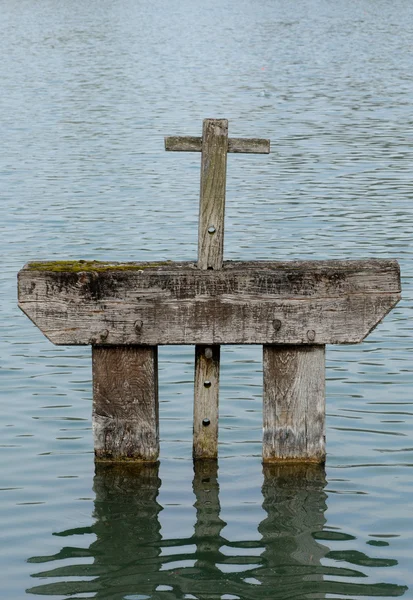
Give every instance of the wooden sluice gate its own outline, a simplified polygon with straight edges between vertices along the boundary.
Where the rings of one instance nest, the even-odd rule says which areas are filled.
[[[96,461],[157,462],[159,457],[158,345],[195,345],[194,418],[193,454],[195,459],[216,459],[218,454],[218,422],[220,346],[227,344],[259,344],[263,346],[263,462],[325,462],[325,344],[353,344],[361,342],[397,303],[401,294],[399,265],[395,260],[251,261],[223,261],[227,152],[269,154],[270,140],[229,138],[227,120],[206,119],[203,124],[203,137],[165,137],[166,151],[201,151],[201,182],[197,262],[141,262],[123,263],[92,261],[30,262],[18,274],[19,306],[52,343],[60,345],[92,345],[93,427]]]

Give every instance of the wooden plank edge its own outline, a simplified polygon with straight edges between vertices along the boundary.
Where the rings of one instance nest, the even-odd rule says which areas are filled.
[[[361,271],[369,271],[380,274],[385,270],[391,272],[397,283],[397,289],[392,289],[392,293],[401,292],[400,273],[400,265],[396,259],[366,258],[368,259],[355,259],[305,260],[292,260],[288,261],[264,260],[241,261],[229,260],[224,261],[221,271],[229,273],[242,271],[245,275],[249,271],[259,272],[288,271],[292,274],[305,271],[327,275],[333,271],[343,271],[345,275],[359,275]],[[198,270],[196,261],[128,261],[62,260],[50,261],[46,260],[38,261],[34,260],[26,263],[17,274],[18,285],[21,277],[26,277],[29,272],[35,276],[56,273],[94,273],[111,272],[115,273],[125,271],[132,273],[143,271],[152,274],[158,272],[181,272],[187,268],[189,272]],[[210,272],[208,276],[214,276]],[[62,267],[67,265],[67,269]]]
[[[397,294],[394,294],[396,297],[393,303],[387,310],[380,319],[380,320],[375,323],[367,332],[364,336],[358,343],[359,343],[365,340],[370,334],[384,319],[394,308],[400,301],[402,299],[401,294],[401,292]]]

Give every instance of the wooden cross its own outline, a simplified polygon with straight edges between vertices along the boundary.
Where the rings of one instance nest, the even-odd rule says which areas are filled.
[[[55,345],[92,345],[93,397],[92,419],[96,460],[114,462],[157,462],[159,454],[159,430],[157,350],[159,345],[195,344],[194,458],[213,458],[217,456],[219,364],[220,344],[259,344],[263,346],[263,462],[323,462],[325,458],[325,344],[360,343],[400,299],[400,269],[396,260],[267,261],[223,262],[225,186],[227,152],[269,153],[268,140],[229,139],[227,120],[205,120],[202,138],[166,137],[167,151],[202,151],[198,262],[117,263],[79,260],[29,263],[18,273],[18,305]]]
[[[270,140],[262,139],[228,138],[228,121],[224,119],[205,119],[203,123],[203,138],[189,137],[165,137],[165,150],[170,151],[179,151],[184,152],[197,151],[202,153],[201,162],[201,175],[198,244],[198,269],[221,269],[223,261],[224,229],[227,153],[245,153],[268,154],[270,150]]]
[[[227,152],[268,154],[270,150],[270,140],[262,139],[228,138],[228,121],[224,119],[204,119],[202,138],[192,137],[165,137],[165,150],[187,152],[194,151],[201,152],[201,176],[198,233],[198,268],[202,270],[220,270],[223,262]],[[195,372],[194,391],[193,454],[194,458],[216,458],[218,454],[219,386],[220,358],[220,346],[195,345]]]

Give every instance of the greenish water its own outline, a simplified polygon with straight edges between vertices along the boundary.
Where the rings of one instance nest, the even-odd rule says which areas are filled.
[[[297,0],[160,2],[91,0],[1,0],[0,5],[0,133],[1,253],[4,260],[0,275],[0,457],[0,578],[2,597],[13,600],[43,595],[54,599],[206,599],[413,598],[412,556],[413,552],[413,365],[412,301],[413,213],[412,53],[413,5],[408,1]],[[28,261],[51,260],[152,261],[196,259],[200,154],[165,153],[163,135],[199,135],[205,117],[229,118],[230,136],[271,138],[270,156],[228,155],[225,259],[397,258],[402,268],[403,299],[362,345],[327,348],[327,469],[301,469],[262,469],[262,348],[225,346],[222,351],[219,464],[192,468],[192,426],[193,348],[185,347],[159,349],[161,467],[137,472],[94,469],[91,424],[91,349],[52,346],[17,308],[16,273]]]

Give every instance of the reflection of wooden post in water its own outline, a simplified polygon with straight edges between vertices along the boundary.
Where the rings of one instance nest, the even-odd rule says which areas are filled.
[[[199,598],[219,599],[226,593],[253,600],[283,600],[294,597],[309,597],[313,592],[319,599],[325,587],[320,561],[328,551],[313,538],[314,533],[322,530],[325,522],[324,513],[326,508],[325,477],[323,468],[317,465],[264,466],[263,507],[268,515],[257,528],[262,536],[260,541],[232,542],[223,537],[222,531],[226,524],[220,517],[219,490],[216,461],[195,461],[193,486],[196,514],[194,533],[190,538],[161,539],[158,515],[161,508],[157,501],[160,483],[157,466],[125,466],[97,465],[94,486],[96,495],[94,515],[96,522],[91,527],[64,531],[58,536],[75,538],[78,534],[93,533],[97,538],[88,549],[75,548],[72,541],[55,556],[30,558],[31,563],[49,563],[57,561],[58,568],[41,569],[33,576],[43,581],[26,592],[39,595],[65,595],[93,593],[96,600],[122,600],[126,597],[140,594],[157,598],[159,585],[170,591],[175,599],[189,593]],[[195,565],[168,568],[168,563],[195,560]],[[161,554],[161,547],[182,548],[182,553]],[[74,564],[76,557],[90,557],[94,562]],[[235,552],[229,555],[221,551],[223,546],[232,547]],[[71,558],[71,564],[62,566],[60,560]],[[249,548],[259,548],[262,553],[245,551]],[[195,552],[187,550],[193,545],[197,546]],[[242,547],[239,556],[235,550]]]
[[[94,517],[96,521],[92,526],[68,530],[54,534],[60,537],[70,537],[70,543],[57,554],[50,556],[33,557],[27,562],[34,563],[48,563],[58,561],[57,567],[34,574],[33,577],[42,578],[42,584],[25,591],[39,595],[65,595],[93,593],[95,599],[123,600],[126,595],[139,593],[151,595],[160,583],[161,553],[161,539],[158,515],[161,509],[157,499],[161,482],[158,475],[158,466],[145,464],[137,465],[114,465],[110,463],[97,464],[94,481],[95,501]],[[97,539],[90,545],[89,549],[76,548],[76,535],[95,534]],[[76,558],[92,558],[94,562],[84,562],[73,564]],[[71,559],[71,564],[61,566],[60,560]],[[44,583],[46,578],[53,578],[52,582]],[[79,580],[73,581],[73,576]]]
[[[321,546],[313,537],[324,528],[326,503],[324,469],[316,465],[264,466],[263,509],[268,514],[258,527],[262,540],[246,538],[233,542],[222,537],[222,529],[226,525],[220,517],[219,493],[216,462],[196,461],[193,484],[197,517],[193,535],[187,538],[161,539],[158,514],[162,507],[156,502],[160,483],[157,466],[141,468],[98,466],[94,484],[96,495],[94,515],[96,519],[94,525],[66,530],[55,534],[65,539],[63,547],[55,555],[30,557],[27,562],[37,567],[32,575],[39,582],[25,592],[39,596],[82,597],[87,594],[98,600],[119,600],[142,597],[173,599],[188,597],[212,600],[219,600],[229,594],[248,600],[280,600],[316,597],[324,598],[326,594],[368,596],[402,596],[408,588],[398,585],[375,583],[360,579],[355,582],[345,581],[343,577],[364,577],[361,569],[349,569],[339,564],[332,569],[321,565],[321,559],[328,554],[328,548]],[[337,555],[338,562],[344,559],[360,566],[390,566],[391,561],[370,558],[362,553],[350,550]],[[76,538],[93,533],[97,538],[88,548],[76,546]],[[326,574],[339,577],[339,581],[323,579]],[[160,552],[170,547],[172,552]],[[334,560],[334,552],[327,557]]]
[[[137,589],[149,594],[154,592],[159,582],[157,576],[160,565],[159,557],[161,537],[158,515],[162,507],[156,502],[161,482],[158,475],[158,467],[154,465],[145,465],[134,467],[128,465],[115,467],[97,464],[94,482],[94,490],[96,494],[94,515],[97,520],[94,529],[98,539],[90,548],[101,573],[100,581],[102,585],[96,597],[107,598],[112,587],[110,598],[122,600],[127,593],[136,593]]]
[[[226,524],[220,517],[219,487],[218,480],[218,463],[213,460],[194,461],[194,470],[193,491],[195,495],[196,521],[194,535],[194,541],[196,545],[196,561],[195,566],[200,569],[199,578],[210,579],[211,575],[222,577],[221,571],[217,568],[216,563],[223,562],[223,556],[219,548],[227,542],[220,534]]]
[[[262,489],[263,497],[263,507],[268,517],[262,521],[259,527],[265,552],[261,555],[264,562],[263,567],[257,570],[254,575],[262,584],[262,588],[269,589],[274,585],[274,598],[284,599],[291,596],[291,591],[294,586],[299,597],[305,597],[312,592],[317,592],[317,598],[325,597],[320,595],[320,582],[324,580],[321,571],[317,575],[317,568],[328,550],[314,539],[313,534],[322,530],[325,523],[326,497],[324,490],[326,483],[324,467],[315,464],[287,465],[272,465],[263,466],[264,480]]]

